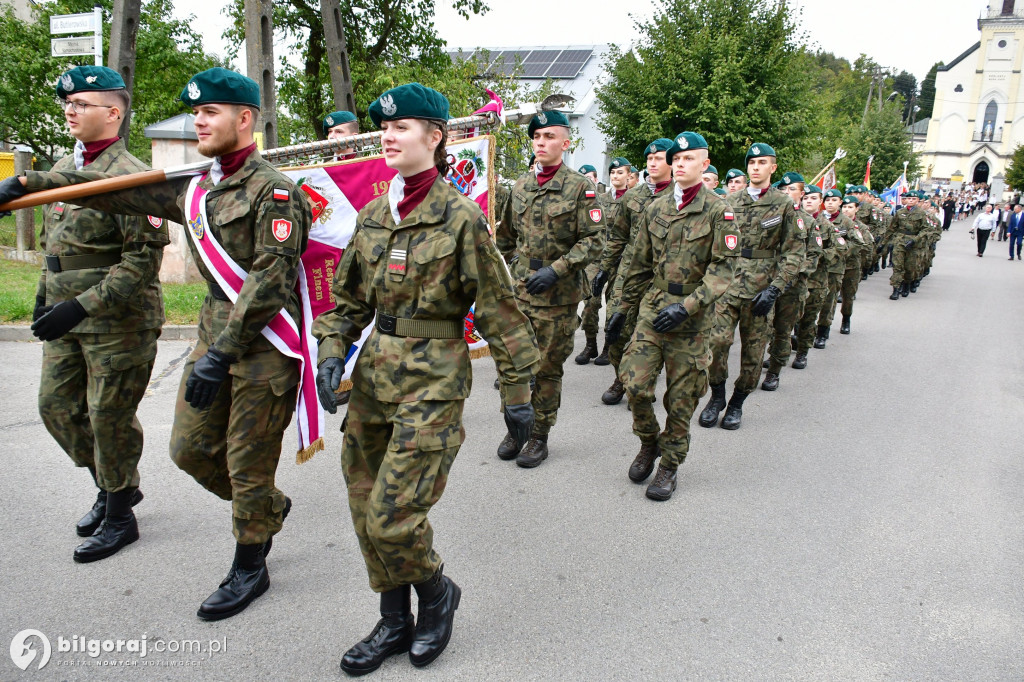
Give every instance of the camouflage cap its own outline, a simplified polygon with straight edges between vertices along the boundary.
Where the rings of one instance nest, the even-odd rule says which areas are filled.
[[[196,106],[213,103],[236,104],[260,109],[260,89],[258,84],[248,77],[221,67],[215,67],[194,75],[179,95],[179,100],[189,106]]]
[[[841,191],[835,188],[833,188],[825,192],[824,197],[825,199],[829,198],[833,198],[833,197],[842,199],[844,195]]]
[[[89,65],[75,67],[63,73],[57,81],[56,90],[57,96],[62,99],[73,93],[91,91],[108,91],[125,89],[126,85],[118,72],[108,67]]]
[[[623,157],[616,157],[609,163],[609,171],[617,168],[632,168],[632,167],[629,161]]]
[[[568,129],[570,126],[568,119],[562,112],[556,111],[542,111],[533,117],[528,127],[528,135],[532,138],[536,130],[556,126],[563,127]]]
[[[774,149],[769,145],[762,143],[753,143],[746,153],[745,157],[745,161],[748,161],[753,158],[764,157],[776,157],[777,155]]]
[[[380,127],[383,121],[413,118],[443,122],[447,122],[449,118],[449,101],[440,92],[419,83],[413,82],[390,89],[374,100],[368,107],[370,117],[376,127]]]
[[[644,152],[645,156],[648,155],[659,152],[666,152],[671,148],[674,143],[672,139],[664,138],[658,138],[648,144]]]
[[[745,173],[739,169],[733,168],[728,171],[725,177],[726,182],[739,177],[746,177]]]
[[[328,133],[331,128],[343,124],[357,121],[356,116],[351,112],[342,110],[329,113],[323,120],[323,131],[325,135]]]
[[[719,175],[717,168],[713,165],[709,164],[708,168],[703,172],[706,174],[713,174],[717,176]]]
[[[682,151],[693,149],[708,149],[708,145],[704,137],[698,133],[690,131],[685,131],[677,135],[672,145],[666,152],[666,162],[671,163],[676,153]]]
[[[805,179],[800,173],[794,172],[785,172],[779,182],[779,187],[786,187],[793,184],[800,183],[805,183]]]

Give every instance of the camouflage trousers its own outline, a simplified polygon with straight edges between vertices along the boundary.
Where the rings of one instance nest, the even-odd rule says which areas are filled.
[[[831,326],[837,301],[837,297],[841,289],[844,273],[836,273],[828,272],[828,292],[822,305],[818,318],[818,325],[827,328]]]
[[[444,492],[450,470],[464,438],[462,423],[463,401],[428,401],[397,403],[380,403],[357,384],[353,388],[345,421],[341,461],[353,524],[367,569],[370,586],[376,592],[388,591],[400,586],[424,582],[436,573],[442,562],[433,545],[433,530],[427,516]]]
[[[592,296],[584,302],[582,318],[582,329],[588,337],[597,337],[599,329],[599,315],[602,305],[602,296]],[[611,299],[613,285],[617,272],[613,270],[609,273],[609,279],[603,292],[605,304]],[[600,268],[599,263],[593,263],[585,269],[588,281],[592,281]]]
[[[725,383],[728,377],[728,360],[730,349],[734,341],[737,325],[741,342],[740,373],[734,385],[736,391],[749,394],[756,388],[760,379],[764,351],[769,339],[772,326],[772,311],[765,318],[752,315],[752,299],[743,299],[727,293],[716,301],[714,327],[711,333],[711,348],[713,355],[710,371],[710,384],[715,385]]]
[[[769,372],[778,374],[781,368],[787,364],[792,350],[791,336],[797,323],[801,319],[805,302],[808,296],[808,290],[803,274],[796,282],[787,289],[776,301],[774,308],[774,316],[772,328],[772,337],[769,347],[770,365]]]
[[[916,246],[908,248],[904,246],[905,242],[912,237],[902,234],[897,234],[894,243],[892,257],[893,272],[890,278],[890,286],[897,287],[901,285],[905,282],[910,282],[913,278],[912,276],[914,267],[913,260],[916,254]]]
[[[135,414],[147,388],[154,364],[160,329],[124,333],[70,333],[57,340],[44,343],[38,402],[39,413],[47,430],[78,468],[87,466],[101,489],[111,492],[139,486],[138,464],[143,450],[143,430]]]
[[[844,273],[841,286],[843,300],[841,306],[841,313],[843,317],[849,317],[852,315],[854,300],[856,296],[862,276],[859,264],[854,267],[847,269]]]
[[[170,455],[175,464],[215,495],[232,503],[233,532],[238,544],[257,544],[265,542],[281,528],[285,496],[274,484],[281,451],[283,434],[290,422],[295,408],[298,374],[297,362],[274,349],[248,353],[231,366],[231,374],[222,384],[211,406],[201,410],[191,407],[184,399],[185,385],[195,362],[207,352],[208,345],[201,340],[185,364],[177,399],[170,443]]]
[[[817,319],[829,296],[829,287],[821,287],[809,288],[802,315],[798,323],[797,340],[797,352],[806,352],[812,347],[816,329]]]
[[[558,409],[560,405],[564,363],[572,352],[575,332],[581,323],[577,312],[578,304],[545,307],[535,306],[518,299],[516,303],[531,323],[542,359],[535,369],[536,386],[532,395],[535,418],[533,433],[537,435],[547,435],[556,422]]]
[[[658,333],[649,325],[657,311],[645,310],[648,314],[639,321],[633,338],[622,359],[620,376],[624,383],[633,417],[633,432],[645,443],[657,441],[662,451],[661,464],[671,470],[677,469],[687,457],[690,441],[690,422],[699,400],[708,389],[708,370],[711,360],[709,337],[705,334]],[[667,415],[664,431],[660,429],[654,410],[655,388],[663,366],[665,368],[667,388],[663,399]]]

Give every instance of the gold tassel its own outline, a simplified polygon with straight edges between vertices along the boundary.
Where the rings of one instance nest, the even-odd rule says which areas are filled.
[[[299,465],[303,464],[310,460],[316,453],[325,449],[325,445],[322,436],[312,443],[307,447],[298,451],[296,457],[296,463]]]
[[[475,349],[470,351],[470,359],[475,360],[484,357],[490,356],[490,351],[489,346],[483,346],[485,347]]]

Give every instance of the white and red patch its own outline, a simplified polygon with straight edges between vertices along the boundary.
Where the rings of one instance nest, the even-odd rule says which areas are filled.
[[[163,219],[158,217],[152,216],[147,216],[147,220],[154,229],[158,229],[162,228],[163,224]]]
[[[592,209],[588,212],[593,222],[597,223],[601,221],[602,215],[602,210],[598,208],[596,209]]]
[[[816,235],[816,241],[819,247],[823,247],[823,241],[821,236],[820,235]]]
[[[738,244],[738,236],[730,234],[725,236],[725,243],[726,247],[730,250],[735,250]]]
[[[734,216],[733,212],[729,211],[725,211],[723,215],[725,221],[734,221]]]
[[[593,190],[585,190],[585,197],[589,199],[593,199],[596,198],[596,192]]]
[[[279,201],[288,201],[290,198],[290,191],[286,188],[275,188],[273,192],[273,196],[274,200]]]
[[[286,241],[290,236],[292,231],[292,222],[285,219],[275,219],[272,223],[272,233],[277,241],[282,242]]]
[[[804,221],[802,218],[798,218],[797,221],[798,228],[802,231],[805,230],[805,226]]]
[[[846,242],[844,238],[840,236],[838,237],[837,237],[839,245],[845,245]]]

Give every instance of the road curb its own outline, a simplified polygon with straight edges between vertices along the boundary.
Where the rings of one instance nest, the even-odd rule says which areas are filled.
[[[0,325],[0,342],[33,342],[37,340],[32,333],[29,325],[8,324],[10,325]],[[160,341],[194,340],[198,338],[196,325],[165,325],[162,330]]]

